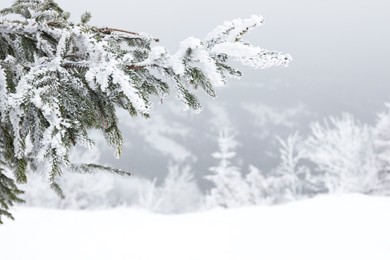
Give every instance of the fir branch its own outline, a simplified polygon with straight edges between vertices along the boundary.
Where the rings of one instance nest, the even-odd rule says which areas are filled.
[[[52,0],[17,0],[11,7],[0,11],[0,118],[0,166],[13,173],[16,182],[23,183],[28,181],[28,169],[34,169],[44,162],[49,162],[48,176],[52,187],[61,197],[63,192],[55,180],[61,176],[61,169],[69,166],[69,152],[77,143],[92,144],[87,132],[92,128],[102,131],[108,144],[114,148],[118,157],[122,154],[123,138],[119,129],[116,108],[121,107],[127,110],[130,116],[140,115],[149,118],[152,96],[156,95],[160,101],[167,96],[170,89],[174,89],[178,98],[187,108],[200,111],[201,105],[193,89],[203,89],[211,98],[216,96],[215,87],[225,85],[227,78],[241,76],[239,71],[226,64],[231,59],[259,69],[275,66],[285,66],[292,60],[289,55],[278,52],[265,50],[242,41],[243,34],[262,24],[262,18],[257,15],[245,20],[237,19],[231,22],[226,22],[202,40],[191,37],[182,42],[178,51],[172,55],[163,47],[151,45],[159,40],[148,35],[109,27],[99,28],[87,24],[91,16],[87,13],[83,15],[80,24],[73,24],[68,19],[70,15]],[[8,214],[8,208],[18,201],[19,190],[13,180],[7,179],[3,173],[0,177],[0,216]],[[103,166],[85,165],[76,168],[81,171],[103,171],[126,175],[132,175],[122,171]],[[30,142],[30,150],[27,149],[26,141]]]
[[[139,65],[127,65],[126,68],[128,68],[130,70],[139,70],[147,68],[145,67],[147,66]]]
[[[85,174],[86,173],[96,173],[113,174],[117,174],[123,176],[134,176],[134,174],[123,170],[106,166],[94,164],[71,164],[69,168],[74,172]]]

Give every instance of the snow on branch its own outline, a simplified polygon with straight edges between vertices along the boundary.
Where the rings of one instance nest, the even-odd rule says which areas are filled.
[[[292,60],[289,55],[273,51],[267,51],[242,41],[244,34],[263,23],[263,18],[254,15],[249,19],[236,19],[219,26],[203,40],[191,37],[182,42],[178,51],[172,55],[164,47],[151,45],[158,40],[147,34],[106,27],[100,28],[87,24],[91,14],[85,13],[78,24],[69,21],[70,14],[64,11],[58,4],[51,0],[17,0],[11,7],[0,11],[0,114],[0,140],[4,141],[4,148],[7,154],[6,163],[15,171],[18,181],[27,182],[26,172],[44,161],[50,164],[50,180],[61,174],[61,169],[73,165],[69,159],[69,151],[78,143],[89,145],[92,143],[88,135],[89,129],[100,129],[119,157],[122,152],[123,139],[119,129],[116,108],[126,109],[131,116],[141,115],[148,117],[152,107],[151,96],[156,95],[162,99],[166,97],[171,89],[175,90],[178,98],[188,108],[200,111],[201,105],[194,91],[199,88],[215,98],[215,87],[223,86],[229,77],[241,77],[241,72],[230,66],[229,60],[235,60],[258,69],[274,66],[286,66]],[[54,182],[52,187],[59,187]]]

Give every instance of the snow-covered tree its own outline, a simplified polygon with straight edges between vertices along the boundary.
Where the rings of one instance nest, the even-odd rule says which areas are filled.
[[[241,77],[241,72],[231,67],[228,62],[234,60],[259,69],[288,64],[292,57],[275,51],[268,51],[252,45],[242,39],[244,34],[263,24],[263,17],[253,16],[248,19],[237,19],[219,26],[202,40],[192,37],[181,42],[179,50],[173,56],[165,48],[151,45],[159,40],[147,34],[112,28],[101,28],[87,24],[92,15],[85,13],[78,24],[69,20],[70,15],[52,0],[16,0],[12,7],[0,11],[0,139],[3,145],[1,149],[3,165],[13,171],[17,183],[27,183],[27,171],[36,169],[45,163],[49,164],[48,173],[51,186],[60,193],[60,189],[55,180],[64,168],[71,168],[75,171],[110,170],[96,165],[75,165],[69,159],[69,152],[74,145],[81,144],[90,147],[93,143],[88,134],[89,129],[98,129],[103,132],[108,143],[114,148],[117,155],[121,154],[123,139],[119,129],[116,108],[126,109],[131,116],[141,115],[145,117],[149,116],[152,105],[150,97],[156,95],[162,98],[167,96],[171,88],[175,89],[176,95],[187,107],[199,111],[201,106],[193,91],[200,88],[214,98],[216,87],[224,85],[229,77]],[[1,214],[7,213],[6,209],[17,200],[18,191],[13,180],[1,174]],[[126,172],[116,171],[122,175]]]
[[[298,133],[297,132],[289,136],[286,140],[276,137],[280,145],[280,161],[278,166],[267,175],[263,175],[259,169],[252,165],[249,168],[249,172],[246,176],[246,181],[249,187],[250,200],[250,204],[266,204],[270,205],[277,204],[299,199],[306,197],[317,184],[312,176],[308,167],[303,162],[306,151],[301,145],[302,141]]]
[[[371,129],[369,126],[360,123],[352,116],[348,114],[344,114],[339,118],[332,118],[325,120],[323,124],[317,123],[312,124],[311,129],[311,134],[306,141],[306,146],[308,151],[307,158],[314,163],[319,174],[323,175],[323,179],[329,192],[369,192],[378,186],[378,164],[375,152],[374,142]]]
[[[304,153],[303,149],[297,149],[300,139],[298,132],[293,134],[288,136],[287,140],[284,140],[279,137],[277,138],[281,147],[279,150],[281,160],[276,170],[276,174],[280,176],[284,180],[285,188],[284,192],[286,197],[293,199],[295,199],[303,193],[303,184],[302,186],[300,175],[305,175],[307,172],[307,168],[299,165],[300,160],[302,160]]]
[[[378,114],[378,118],[375,126],[373,129],[373,134],[375,149],[378,161],[378,175],[380,187],[378,187],[378,192],[389,194],[390,190],[390,130],[389,132],[390,126],[390,104],[387,104],[387,111]]]
[[[158,212],[160,208],[160,205],[162,201],[160,197],[159,198],[158,188],[156,184],[157,180],[158,179],[153,179],[153,180],[138,188],[138,200],[135,205],[138,208],[147,210],[153,212]]]
[[[159,212],[164,213],[183,213],[187,212],[194,211],[199,208],[201,203],[202,195],[189,165],[182,166],[173,164],[169,166],[168,174],[165,178],[164,181],[159,189],[159,197],[161,200]]]
[[[298,133],[290,135],[286,140],[278,139],[281,146],[280,151],[280,164],[270,173],[265,175],[256,167],[252,165],[249,166],[249,171],[244,178],[241,173],[239,168],[233,165],[232,160],[236,155],[235,150],[237,143],[232,135],[225,131],[220,134],[218,141],[219,145],[219,151],[213,154],[213,157],[220,160],[219,165],[210,169],[214,174],[205,177],[212,182],[215,186],[206,197],[206,205],[210,207],[220,206],[225,207],[236,207],[248,205],[270,205],[300,199],[316,191],[318,184],[314,177],[311,174],[309,168],[302,162],[305,158],[305,150],[301,145],[301,139]]]
[[[57,180],[66,198],[59,198],[50,188],[49,182],[42,173],[36,172],[29,175],[29,182],[21,186],[25,192],[22,197],[27,206],[68,209],[85,209],[108,208],[123,206],[132,206],[149,211],[169,214],[174,213],[181,213],[198,210],[200,207],[203,197],[193,175],[189,165],[182,166],[175,164],[171,164],[168,169],[168,173],[161,185],[156,185],[157,179],[150,180],[137,177],[127,178],[118,175],[95,173],[85,173],[65,172],[64,176]],[[73,162],[98,163],[100,151],[96,146],[87,153],[83,148],[78,147],[71,152],[70,158]]]
[[[212,154],[212,156],[219,161],[218,165],[210,168],[212,175],[205,176],[206,179],[212,182],[215,186],[205,198],[206,207],[212,207],[219,206],[228,208],[233,207],[237,207],[248,204],[249,198],[249,188],[247,182],[243,178],[239,168],[232,163],[232,159],[236,156],[235,150],[238,144],[236,141],[234,136],[228,131],[221,131],[218,139],[219,151]]]
[[[296,132],[288,136],[286,140],[282,139],[279,136],[278,139],[280,146],[279,153],[280,151],[280,162],[275,171],[279,185],[276,185],[282,190],[278,191],[280,196],[279,200],[283,201],[296,200],[309,196],[320,191],[322,185],[320,180],[317,176],[313,176],[309,167],[305,162],[308,155],[307,151],[303,144],[303,141],[298,132]]]
[[[250,165],[248,174],[246,176],[245,180],[247,183],[249,191],[248,192],[249,196],[248,197],[248,204],[255,205],[270,204],[272,199],[273,194],[269,194],[269,186],[268,188],[269,181],[268,183],[269,178],[264,176],[261,171],[261,170],[256,167],[252,165]]]

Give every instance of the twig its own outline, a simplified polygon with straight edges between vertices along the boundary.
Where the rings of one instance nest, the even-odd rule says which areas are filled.
[[[49,21],[51,22],[47,22],[48,27],[49,26],[56,27],[61,27],[61,23],[56,21]]]
[[[127,65],[126,67],[131,70],[138,70],[143,69],[147,66],[133,65]]]
[[[133,32],[120,29],[110,28],[106,27],[104,28],[100,28],[98,31],[105,34],[111,34],[113,32],[120,32],[129,34],[139,36],[141,35],[138,33]],[[159,42],[159,39],[155,38],[151,38],[156,42]]]

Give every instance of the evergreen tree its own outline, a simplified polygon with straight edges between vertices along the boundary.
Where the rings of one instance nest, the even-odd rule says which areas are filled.
[[[202,195],[189,165],[185,165],[171,164],[167,175],[158,190],[161,201],[160,208],[159,212],[164,213],[177,213],[175,214],[194,211],[198,209],[201,201]]]
[[[268,184],[269,186],[269,178],[271,177],[266,177],[262,174],[261,170],[256,167],[252,165],[249,166],[249,171],[246,176],[245,179],[248,185],[249,191],[249,204],[254,205],[259,205],[270,204],[274,195],[275,194],[268,194],[269,189]]]
[[[201,106],[193,91],[201,87],[210,96],[215,97],[215,87],[224,85],[229,77],[241,77],[241,72],[228,65],[230,60],[235,60],[247,65],[261,69],[276,66],[287,65],[291,59],[289,55],[256,47],[242,40],[243,34],[263,24],[263,19],[257,15],[245,20],[237,19],[219,26],[202,40],[191,37],[181,42],[178,52],[172,55],[164,48],[151,45],[159,40],[149,35],[111,28],[100,28],[87,24],[91,17],[89,13],[84,14],[79,23],[74,23],[69,20],[70,15],[52,0],[16,0],[11,7],[0,11],[0,142],[1,167],[14,173],[14,178],[5,175],[3,169],[0,173],[0,215],[10,216],[7,210],[13,203],[19,201],[18,196],[20,192],[15,183],[27,183],[27,172],[42,168],[47,170],[52,187],[61,195],[61,191],[56,181],[64,168],[70,168],[74,171],[112,171],[125,175],[129,173],[96,165],[76,165],[69,160],[69,150],[78,143],[89,147],[94,145],[87,132],[91,129],[98,129],[102,131],[107,141],[115,150],[117,157],[121,154],[123,141],[115,109],[120,108],[127,110],[131,116],[141,115],[148,118],[152,104],[149,97],[156,95],[162,98],[166,97],[171,89],[175,89],[176,94],[186,107],[199,111]]]
[[[212,154],[212,156],[220,161],[219,162],[218,166],[209,168],[213,174],[204,177],[212,182],[215,186],[206,197],[206,206],[209,207],[221,206],[226,208],[242,206],[248,204],[249,198],[249,187],[247,182],[243,178],[239,168],[233,165],[231,161],[236,155],[235,148],[237,147],[237,143],[233,135],[226,131],[221,131],[218,139],[219,151]]]

